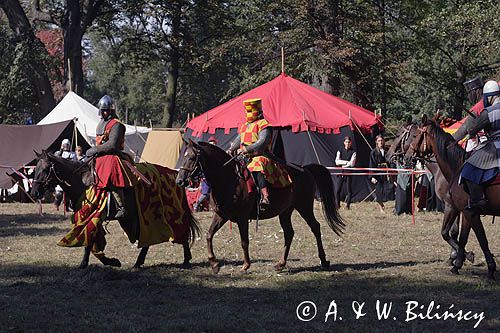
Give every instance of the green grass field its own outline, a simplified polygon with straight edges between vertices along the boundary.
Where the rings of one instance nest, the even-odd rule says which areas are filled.
[[[487,281],[484,258],[472,232],[468,247],[476,253],[476,264],[466,263],[459,276],[452,275],[445,263],[450,251],[440,236],[441,214],[419,213],[413,226],[410,216],[397,217],[390,214],[391,203],[385,214],[379,213],[375,203],[354,204],[352,211],[340,210],[348,225],[343,238],[337,236],[322,222],[322,230],[325,249],[332,266],[328,271],[320,270],[314,238],[304,221],[295,212],[293,217],[295,233],[287,271],[276,273],[273,268],[283,246],[283,236],[277,219],[260,221],[258,233],[252,223],[250,250],[253,265],[248,273],[240,273],[242,253],[236,224],[230,231],[228,224],[216,235],[214,243],[216,255],[224,264],[218,275],[213,275],[206,260],[207,254],[204,234],[210,223],[211,213],[197,213],[204,236],[193,245],[193,268],[182,270],[182,246],[163,244],[152,247],[141,271],[131,271],[139,250],[129,242],[116,222],[110,222],[106,254],[121,259],[122,268],[106,268],[91,256],[91,266],[84,270],[75,269],[81,259],[83,249],[58,247],[56,243],[69,229],[69,220],[49,205],[44,205],[44,217],[36,215],[36,206],[29,204],[0,204],[0,331],[143,332],[295,331],[364,332],[429,332],[500,331],[500,283]],[[432,301],[441,308],[431,313],[443,313],[453,305],[450,312],[471,311],[467,320],[416,319],[406,322],[406,302],[416,301],[424,314]],[[484,218],[484,223],[493,253],[500,253],[500,227],[491,223],[491,218]],[[297,318],[297,306],[304,301],[313,301],[318,309],[312,321],[304,322]],[[376,300],[386,303],[392,302],[391,312],[387,320],[377,318]],[[365,303],[361,311],[366,315],[356,319],[352,302]],[[337,321],[332,313],[325,323],[325,316],[332,301],[337,305]],[[485,316],[476,329],[472,329],[478,320],[471,317],[481,313]],[[303,309],[298,313],[306,315],[315,313]],[[323,218],[317,205],[317,215],[320,222]]]

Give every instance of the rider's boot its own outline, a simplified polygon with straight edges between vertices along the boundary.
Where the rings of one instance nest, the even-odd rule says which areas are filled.
[[[475,211],[482,212],[487,205],[487,201],[484,194],[484,187],[473,182],[465,179],[467,188],[469,192],[469,197],[468,204],[466,209],[475,210]]]
[[[127,217],[127,212],[125,204],[125,197],[124,190],[122,189],[116,189],[112,192],[116,202],[117,210],[115,217],[117,219],[122,219]]]

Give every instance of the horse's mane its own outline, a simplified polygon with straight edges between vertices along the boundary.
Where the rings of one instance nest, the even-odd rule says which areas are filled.
[[[457,170],[461,167],[463,162],[465,158],[465,150],[461,147],[458,144],[455,140],[450,134],[446,132],[434,121],[430,120],[425,125],[430,129],[430,133],[435,139],[437,151],[439,156],[455,170]]]
[[[64,158],[60,156],[57,156],[52,153],[47,153],[47,156],[49,160],[54,161],[64,166],[69,169],[73,170],[83,165],[83,162],[79,161],[76,161]]]
[[[215,145],[203,141],[198,143],[198,145],[203,152],[212,158],[216,161],[221,163],[221,165],[223,164],[231,158],[223,149]]]

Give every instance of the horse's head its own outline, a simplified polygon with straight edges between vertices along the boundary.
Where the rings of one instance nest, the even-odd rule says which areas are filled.
[[[413,141],[417,134],[418,125],[412,122],[400,128],[397,133],[396,138],[388,151],[387,155],[387,159],[393,161],[399,160],[408,150],[412,141]]]
[[[31,191],[31,195],[36,199],[40,199],[43,195],[47,189],[55,187],[57,184],[57,180],[55,176],[54,164],[51,160],[51,155],[44,150],[43,150],[41,154],[35,152],[37,159],[36,168],[35,168],[33,185]]]
[[[176,179],[177,185],[185,187],[188,186],[193,179],[198,177],[201,173],[201,166],[199,162],[200,158],[201,150],[199,145],[190,139],[189,141],[185,141],[186,149],[182,158],[178,173]]]
[[[78,161],[68,160],[44,151],[41,154],[35,153],[37,157],[37,161],[34,175],[34,180],[31,192],[32,196],[37,199],[41,198],[47,189],[52,189],[57,185],[61,185],[65,191],[70,187],[77,191],[76,195],[85,188],[84,184],[81,180],[92,176],[88,165]]]
[[[186,149],[182,158],[178,174],[176,178],[176,183],[180,186],[188,186],[190,182],[202,175],[203,173],[207,178],[216,172],[220,172],[227,161],[231,158],[224,150],[217,146],[206,142],[200,142],[196,143],[190,139],[189,141],[186,141]],[[228,169],[232,165],[234,170],[235,162],[233,161],[227,165]]]
[[[420,126],[417,128],[415,137],[413,139],[410,143],[408,149],[405,154],[405,161],[409,161],[413,158],[424,158],[429,157],[432,153],[432,144],[431,140],[432,138],[431,133],[433,126],[437,126],[435,122],[431,120],[424,114]]]

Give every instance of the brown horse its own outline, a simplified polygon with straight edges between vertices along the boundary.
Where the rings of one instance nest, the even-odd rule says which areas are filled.
[[[251,264],[249,254],[249,219],[256,219],[258,199],[255,191],[249,191],[248,184],[240,175],[240,169],[234,159],[218,147],[204,142],[196,143],[190,140],[185,151],[177,178],[177,185],[187,186],[194,176],[202,172],[212,189],[212,197],[216,206],[215,213],[207,235],[208,253],[208,258],[214,273],[218,272],[220,268],[214,253],[212,240],[216,232],[229,220],[237,223],[240,234],[241,244],[244,254],[244,263],[242,267],[242,272],[248,270]],[[317,188],[322,199],[323,211],[329,226],[334,232],[340,235],[345,225],[337,210],[331,177],[327,169],[320,165],[313,164],[302,167],[287,168],[292,179],[293,185],[283,189],[271,189],[270,194],[271,206],[259,215],[258,219],[267,219],[278,216],[284,235],[285,242],[283,254],[275,267],[276,271],[285,268],[294,233],[291,220],[292,213],[295,208],[308,224],[316,239],[319,259],[323,268],[328,268],[330,263],[326,260],[326,256],[322,243],[320,225],[314,215],[313,207],[315,194]]]
[[[85,163],[68,160],[43,151],[41,154],[36,153],[38,159],[35,170],[35,175],[31,195],[36,199],[41,198],[46,190],[53,188],[57,184],[61,186],[69,198],[71,203],[75,204],[82,196],[86,189],[86,184],[90,183],[87,179],[91,178],[90,167]],[[184,267],[189,267],[191,258],[190,244],[200,232],[197,222],[191,214],[187,204],[186,198],[184,196],[186,210],[183,214],[188,214],[188,219],[189,223],[183,243],[184,253]],[[105,247],[105,241],[104,237],[105,233],[103,226],[99,224],[96,236],[89,241],[92,243],[85,247],[84,255],[79,268],[86,268],[89,262],[89,258],[94,242],[101,242]],[[137,212],[131,213],[132,217],[124,221],[119,221],[123,229],[134,228],[134,230],[141,230],[137,227],[138,221]],[[97,259],[105,265],[120,267],[121,263],[118,259],[106,257],[103,253],[95,254]],[[142,247],[133,268],[140,268],[144,263],[149,247],[150,246]],[[114,216],[113,211],[109,216]]]
[[[441,237],[452,247],[450,256],[447,262],[451,266],[456,258],[458,252],[459,218],[460,212],[454,207],[448,190],[449,186],[448,182],[438,166],[434,158],[422,159],[433,176],[435,185],[435,191],[437,196],[444,204],[444,213],[441,231]],[[400,129],[394,142],[388,151],[386,158],[392,162],[398,161],[404,165],[404,156],[409,149],[411,144],[415,139],[419,132],[417,123],[410,123]],[[474,262],[474,252],[466,252],[466,257],[470,262]]]
[[[479,215],[476,211],[466,209],[469,196],[458,182],[461,168],[465,160],[465,150],[458,145],[450,134],[443,131],[436,122],[429,120],[424,115],[419,132],[415,138],[405,156],[407,158],[411,158],[415,153],[418,156],[425,156],[434,155],[440,169],[448,183],[449,200],[455,210],[462,212],[462,224],[458,244],[458,253],[453,265],[452,272],[458,274],[459,270],[463,264],[465,252],[465,248],[471,228],[474,230],[478,241],[485,256],[488,268],[488,277],[494,280],[494,273],[496,269],[496,263],[489,249],[486,234]],[[500,184],[487,186],[485,192],[488,204],[484,212],[487,215],[500,215]]]

